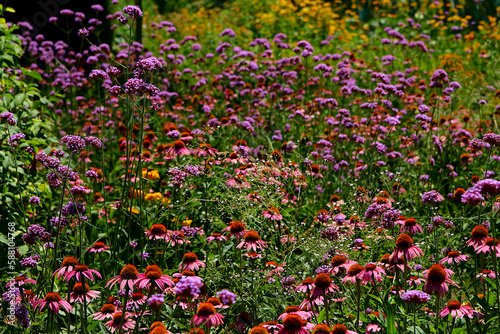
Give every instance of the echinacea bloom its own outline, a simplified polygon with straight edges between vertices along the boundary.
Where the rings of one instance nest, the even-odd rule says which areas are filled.
[[[241,243],[237,245],[237,248],[241,248],[246,247],[249,253],[252,249],[255,253],[257,251],[257,247],[260,251],[261,250],[266,247],[267,247],[267,245],[264,241],[260,240],[260,238],[259,234],[255,231],[249,231],[244,234],[244,239]]]
[[[194,155],[199,157],[201,156],[206,157],[207,155],[212,156],[216,156],[216,153],[219,151],[216,149],[212,148],[210,144],[206,143],[200,143],[198,148],[194,150]]]
[[[165,153],[169,155],[180,155],[180,156],[184,155],[188,155],[192,152],[190,150],[186,148],[186,144],[182,141],[180,140],[176,140],[171,147],[166,150]]]
[[[77,301],[81,303],[90,301],[99,296],[100,292],[101,291],[90,290],[90,289],[87,283],[85,283],[85,291],[83,290],[83,286],[81,282],[77,282],[73,287],[73,291],[70,295],[70,302],[72,302]]]
[[[210,303],[200,303],[197,309],[197,313],[196,313],[191,321],[192,325],[199,327],[199,326],[203,325],[206,327],[216,327],[222,324],[224,318],[221,314],[217,313],[214,306]]]
[[[102,278],[101,274],[96,270],[90,269],[85,265],[77,265],[73,270],[69,272],[65,275],[64,279],[69,282],[70,279],[74,276],[76,277],[77,281],[82,281],[83,276],[93,282],[94,278],[93,274],[100,278]]]
[[[247,231],[244,223],[243,223],[239,221],[231,221],[229,225],[225,230],[230,232],[229,236],[234,236],[238,241],[240,237],[244,237],[244,236]]]
[[[151,240],[164,240],[168,238],[167,230],[165,226],[162,224],[153,224],[151,228],[149,229],[145,229],[144,231],[146,236]]]
[[[355,284],[359,279],[358,274],[362,272],[364,269],[364,267],[358,264],[355,264],[350,267],[347,273],[347,274],[342,281],[342,283],[346,283],[349,282],[353,284]]]
[[[174,283],[168,275],[163,275],[161,268],[155,265],[149,265],[146,269],[144,274],[139,274],[137,279],[136,284],[140,289],[148,288],[149,291],[152,288],[158,287],[162,291],[167,287],[173,287]]]
[[[484,279],[484,278],[488,278],[495,279],[496,277],[496,273],[494,271],[488,270],[483,270],[482,272],[477,275],[476,274],[476,278],[481,278],[481,281],[485,280]]]
[[[228,239],[220,233],[212,233],[212,235],[206,238],[207,243],[209,243],[213,241],[220,242],[225,241]]]
[[[295,288],[295,291],[300,292],[307,292],[313,290],[315,286],[313,281],[310,276],[308,278],[302,281],[302,283]]]
[[[254,327],[250,330],[249,334],[269,334],[269,331],[264,327],[259,325]]]
[[[149,334],[172,334],[172,332],[168,331],[163,323],[159,321],[155,321],[157,322],[153,322],[149,329],[150,330]],[[198,332],[196,328],[190,331],[189,334],[204,334],[204,331]]]
[[[466,316],[472,319],[474,315],[471,307],[467,305],[462,305],[461,302],[457,301],[449,301],[446,306],[440,311],[439,316],[444,317],[446,317],[449,313],[454,318],[458,317],[458,318],[462,319]]]
[[[274,334],[275,333],[283,328],[283,325],[280,324],[276,321],[266,321],[268,322],[261,323],[258,325],[267,329],[270,333]]]
[[[182,262],[179,267],[179,270],[190,270],[188,271],[198,270],[201,268],[205,267],[205,263],[203,261],[199,260],[196,254],[192,252],[189,252],[184,254]]]
[[[461,254],[457,251],[452,251],[448,253],[447,257],[443,258],[440,262],[441,264],[445,264],[446,263],[450,265],[451,264],[454,262],[456,263],[465,262],[470,258],[470,256]]]
[[[89,250],[90,253],[100,253],[106,250],[108,250],[111,248],[103,242],[101,242],[99,241],[94,243],[93,248],[92,246]]]
[[[331,333],[331,329],[328,325],[322,324],[317,324],[313,329],[313,334],[329,334]]]
[[[348,330],[346,326],[342,324],[337,324],[332,327],[332,329],[331,334],[357,334],[357,332],[349,330]]]
[[[68,313],[72,311],[72,309],[71,305],[60,297],[59,293],[53,292],[51,292],[46,294],[45,298],[40,300],[34,304],[34,310],[39,307],[39,312],[40,312],[47,306],[55,313],[59,313],[59,307],[62,306]]]
[[[392,253],[391,258],[398,258],[404,256],[408,261],[418,256],[423,255],[423,251],[417,247],[413,245],[413,239],[408,235],[403,233],[397,238],[396,243],[396,250]]]
[[[382,331],[382,327],[381,327],[377,324],[368,324],[365,334],[381,332]]]
[[[409,304],[415,304],[420,305],[425,303],[429,301],[431,297],[430,296],[430,295],[422,291],[418,290],[409,290],[411,291],[407,291],[402,295],[401,299],[405,302]]]
[[[9,281],[5,286],[5,288],[8,288],[13,285],[17,287],[19,287],[27,283],[37,284],[36,280],[32,279],[27,279],[27,278],[23,276],[19,276],[19,277],[14,278],[14,280]]]
[[[467,242],[467,246],[472,246],[476,248],[484,244],[485,240],[488,238],[488,230],[482,225],[478,225],[472,230],[471,234],[472,238]]]
[[[357,264],[357,262],[349,260],[344,256],[340,255],[335,255],[332,259],[330,263],[330,267],[331,267],[330,271],[327,273],[336,275],[337,274],[341,271],[347,272],[352,265]]]
[[[73,270],[78,264],[78,260],[74,257],[67,257],[63,260],[62,265],[62,267],[56,270],[53,274],[53,276],[55,276],[59,279],[64,276],[69,272]]]
[[[286,306],[285,312],[278,317],[278,320],[282,320],[287,316],[290,314],[296,314],[300,316],[303,320],[308,320],[311,316],[309,312],[303,311],[298,307],[296,306],[288,306],[287,308]]]
[[[447,283],[454,285],[458,285],[449,278],[449,273],[452,273],[452,271],[445,269],[442,264],[435,264],[430,267],[430,269],[424,272],[424,278],[427,280],[423,288],[428,294],[433,294],[431,293],[436,292],[442,296],[444,296],[448,291],[448,287]]]
[[[317,274],[314,280],[314,288],[311,293],[311,297],[314,298],[320,296],[324,294],[331,294],[339,290],[338,286],[335,285],[332,281],[331,277],[327,274],[323,273],[318,273],[320,274]]]
[[[303,320],[299,315],[295,314],[291,314],[287,316],[286,316],[283,322],[283,327],[279,330],[278,334],[309,334],[308,329],[310,329],[306,327],[309,327],[307,321]]]
[[[108,318],[112,318],[116,311],[116,306],[113,304],[104,304],[102,307],[100,312],[97,312],[91,315],[92,316],[94,317],[94,320],[104,320]]]
[[[144,304],[146,302],[147,298],[144,294],[140,292],[136,292],[135,294],[134,292],[127,303],[127,310],[128,308],[129,310],[132,305],[136,308],[140,308],[140,305]]]
[[[424,279],[421,278],[417,276],[412,276],[408,278],[407,282],[409,286],[413,286],[413,285],[417,286],[422,284],[423,282],[424,284]]]
[[[400,230],[401,233],[405,232],[410,234],[423,233],[423,228],[417,223],[416,219],[412,218],[407,218],[406,220],[405,218],[403,225]]]
[[[262,212],[264,217],[269,219],[272,220],[282,220],[283,218],[284,217],[280,214],[279,209],[273,206],[270,206],[268,210],[263,210]]]
[[[122,313],[123,312],[118,312],[113,315],[112,320],[109,321],[105,323],[105,325],[113,334],[116,330],[121,331],[126,333],[127,332],[135,327],[135,321],[131,319],[132,314],[128,312]]]
[[[495,251],[497,257],[500,257],[500,245],[498,239],[494,239],[490,237],[485,240],[485,241],[483,245],[476,247],[476,250],[477,254],[484,253],[491,253]]]
[[[365,285],[370,284],[374,284],[373,278],[374,279],[379,283],[383,280],[381,275],[385,275],[385,270],[372,263],[368,263],[364,268],[363,271],[360,272],[357,277],[360,279],[362,284]]]
[[[129,264],[125,266],[124,266],[120,272],[120,275],[114,277],[108,280],[105,286],[106,287],[110,286],[110,287],[117,283],[120,283],[120,290],[122,290],[127,286],[132,290],[137,280],[139,273],[137,269],[134,265]]]

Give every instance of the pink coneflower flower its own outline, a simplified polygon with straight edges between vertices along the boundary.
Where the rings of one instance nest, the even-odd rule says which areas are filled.
[[[249,231],[244,234],[244,239],[238,246],[237,244],[237,248],[241,248],[246,247],[249,253],[252,249],[255,253],[257,251],[257,247],[260,251],[261,250],[266,247],[267,247],[267,245],[264,241],[260,240],[260,238],[259,234],[255,231]]]
[[[247,159],[243,157],[239,157],[236,153],[233,152],[229,154],[228,157],[221,161],[224,163],[228,163],[237,164],[237,163],[241,164],[245,164],[247,163]]]
[[[348,282],[354,284],[359,280],[358,275],[360,273],[364,270],[364,267],[358,264],[355,264],[351,266],[348,271],[347,274],[342,281],[344,284]]]
[[[308,278],[302,281],[302,283],[295,288],[295,291],[300,292],[307,292],[313,290],[315,286],[313,281],[310,276]]]
[[[189,244],[192,242],[190,241],[185,239],[185,236],[183,232],[181,231],[173,231],[167,239],[166,238],[167,243],[171,245],[171,246],[180,245],[185,244],[183,243]]]
[[[424,279],[421,278],[417,276],[412,276],[408,278],[407,282],[409,286],[416,286],[420,285],[424,283]]]
[[[250,253],[245,253],[244,256],[250,259],[261,259],[262,257],[262,255],[254,252]]]
[[[230,232],[229,237],[234,236],[238,241],[240,237],[244,237],[244,236],[247,231],[244,223],[243,223],[239,221],[231,221],[228,227],[225,228],[225,231],[229,231]]]
[[[319,166],[315,164],[311,165],[309,168],[309,170],[305,173],[308,175],[313,176],[313,178],[323,178],[323,176],[320,172],[321,170]]]
[[[364,268],[363,271],[360,272],[357,277],[360,279],[362,284],[365,285],[370,284],[374,284],[373,278],[374,279],[379,283],[383,280],[381,275],[385,275],[385,270],[372,263],[368,263]]]
[[[142,293],[140,292],[136,292],[131,295],[130,299],[127,303],[127,309],[131,309],[128,307],[134,306],[132,307],[138,308],[142,305],[147,301],[147,297]]]
[[[191,271],[198,270],[201,268],[205,267],[205,263],[198,259],[198,258],[196,254],[192,252],[189,252],[184,254],[182,262],[180,266],[179,265],[179,270],[187,270]]]
[[[139,274],[136,283],[135,283],[140,290],[146,288],[149,290],[152,288],[158,287],[159,290],[163,291],[167,287],[172,287],[175,285],[170,277],[162,274],[162,270],[156,265],[149,265],[146,269],[144,274]]]
[[[445,269],[442,264],[435,264],[430,267],[430,269],[424,272],[424,278],[427,280],[423,288],[425,292],[431,294],[434,292],[436,292],[443,296],[448,292],[448,287],[447,283],[454,285],[458,285],[449,278],[449,273],[454,273],[450,270]]]
[[[296,314],[300,316],[303,320],[308,320],[311,316],[309,312],[303,311],[298,307],[296,306],[290,306],[285,309],[285,313],[281,314],[278,318],[278,320],[282,320],[287,316],[290,314]]]
[[[439,316],[444,317],[446,317],[449,313],[454,318],[458,317],[458,318],[462,319],[466,316],[470,318],[473,318],[473,311],[471,307],[467,305],[462,305],[461,302],[457,301],[449,301],[446,306],[440,311]]]
[[[484,279],[484,278],[488,278],[495,279],[496,277],[496,273],[494,271],[488,270],[484,270],[475,277],[477,278],[481,278],[481,281],[485,280]]]
[[[494,251],[495,251],[497,257],[500,257],[500,247],[498,239],[494,239],[490,237],[485,240],[484,244],[475,248],[477,254],[484,253],[490,253]]]
[[[78,264],[78,260],[74,257],[67,257],[63,260],[62,265],[62,267],[56,270],[53,274],[53,276],[55,276],[59,279],[65,276],[68,272],[73,271],[73,270]]]
[[[448,253],[447,257],[443,258],[440,262],[441,264],[445,264],[445,263],[449,264],[449,265],[453,263],[453,262],[458,263],[467,261],[470,257],[471,256],[465,255],[461,255],[460,252],[456,251],[452,251]]]
[[[206,238],[207,243],[209,243],[213,241],[220,242],[226,241],[228,239],[224,236],[220,234],[222,233],[212,233],[212,235]]]
[[[100,253],[106,250],[108,250],[111,248],[103,242],[101,242],[99,241],[94,243],[93,248],[92,246],[89,250],[90,253]]]
[[[312,329],[312,324],[308,324],[307,321],[303,320],[299,315],[295,314],[291,314],[286,317],[285,318],[283,322],[283,326],[284,327],[279,330],[278,334],[309,334],[308,329]]]
[[[100,312],[97,312],[91,315],[92,316],[94,317],[94,320],[104,320],[108,318],[112,318],[116,311],[116,309],[115,305],[111,304],[104,304],[102,307]]]
[[[216,156],[216,153],[219,151],[216,149],[212,148],[210,144],[206,143],[200,143],[198,148],[194,150],[194,155],[199,157],[201,156],[206,157],[207,155],[210,156]]]
[[[73,291],[70,295],[70,302],[79,301],[80,303],[87,302],[88,302],[99,296],[100,292],[101,291],[90,290],[89,286],[85,282],[85,293],[81,282],[79,282],[74,285],[73,290]]]
[[[222,324],[224,318],[221,314],[217,313],[213,304],[209,303],[200,303],[197,309],[197,313],[196,314],[191,321],[191,324],[197,327],[203,325],[206,327],[216,327]]]
[[[109,321],[105,323],[105,325],[113,334],[116,330],[121,331],[126,333],[127,332],[135,327],[135,321],[131,319],[132,314],[128,312],[122,313],[123,312],[118,312],[113,315],[112,320]]]
[[[369,324],[366,329],[366,330],[365,334],[381,332],[383,328],[376,324]]]
[[[409,235],[405,234],[401,234],[396,241],[396,250],[392,253],[391,258],[398,258],[404,256],[408,261],[418,256],[423,255],[423,251],[417,247],[413,245],[413,239]]]
[[[327,274],[323,273],[318,273],[320,274],[317,274],[314,280],[314,288],[311,293],[311,297],[314,298],[320,296],[324,294],[330,294],[334,293],[339,290],[338,286],[335,285],[332,281],[331,277]]]
[[[180,156],[184,155],[188,155],[191,153],[189,149],[186,148],[186,144],[182,141],[180,140],[176,140],[171,147],[165,150],[165,153],[169,155],[180,155]]]
[[[484,243],[488,237],[488,230],[482,225],[478,225],[472,230],[471,234],[472,238],[467,242],[467,246],[474,246],[474,248],[476,248],[484,244]]]
[[[77,265],[72,271],[68,272],[64,278],[68,283],[70,279],[74,276],[76,277],[77,281],[81,281],[83,277],[87,278],[93,282],[94,278],[93,274],[100,278],[102,278],[101,274],[96,270],[90,269],[85,265]]]
[[[283,328],[283,325],[279,324],[277,321],[266,321],[268,322],[260,323],[259,326],[261,326],[268,330],[269,332],[274,334],[275,333]]]
[[[14,280],[9,281],[5,286],[5,288],[8,288],[13,285],[17,287],[19,287],[27,283],[37,284],[36,280],[32,279],[25,279],[27,278],[23,276],[19,276],[19,277],[14,278]]]
[[[349,260],[344,256],[340,255],[335,255],[332,259],[330,264],[331,270],[330,268],[329,274],[333,274],[335,275],[339,273],[344,274],[347,272],[352,265],[357,264],[357,262]]]
[[[269,332],[265,327],[258,325],[260,326],[255,326],[250,330],[249,334],[269,334]]]
[[[129,264],[125,266],[124,266],[120,272],[120,276],[116,276],[108,280],[105,286],[106,287],[110,287],[117,283],[120,283],[120,290],[122,290],[127,286],[132,290],[135,284],[138,277],[139,273],[137,269],[134,265]]]
[[[168,238],[167,230],[165,226],[162,224],[153,224],[151,228],[149,229],[145,229],[144,231],[146,236],[151,240],[164,240]]]
[[[70,304],[66,301],[61,299],[59,293],[53,292],[49,292],[51,293],[47,293],[44,299],[42,299],[35,303],[34,308],[35,311],[39,306],[39,312],[40,312],[47,306],[55,313],[59,313],[59,307],[62,306],[68,313],[72,311],[72,308]]]
[[[401,233],[406,232],[411,234],[422,233],[423,233],[423,228],[418,224],[417,223],[416,219],[412,218],[407,218],[406,220],[405,218],[403,225],[400,230]]]
[[[284,217],[280,214],[279,209],[273,206],[270,206],[268,210],[263,210],[262,212],[265,218],[267,218],[273,220],[282,220],[283,218]]]
[[[211,297],[212,298],[208,298],[206,302],[209,303],[211,303],[214,307],[214,308],[218,309],[223,308],[228,308],[229,306],[230,305],[226,305],[222,304],[219,298]]]
[[[312,334],[329,334],[331,333],[331,329],[328,325],[322,324],[317,324],[313,329]]]
[[[332,327],[332,329],[331,334],[358,334],[358,333],[354,331],[348,330],[346,326],[342,324],[337,324]]]

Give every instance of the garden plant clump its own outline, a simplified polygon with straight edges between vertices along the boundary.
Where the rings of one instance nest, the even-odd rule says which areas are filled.
[[[301,334],[388,333],[498,333],[500,329],[499,235],[500,185],[500,38],[495,1],[480,1],[350,2],[264,0],[250,2],[236,0],[218,9],[183,9],[164,18],[150,8],[112,1],[110,7],[115,13],[105,16],[101,5],[93,5],[94,18],[66,8],[48,20],[67,32],[69,40],[81,39],[81,49],[33,32],[31,23],[0,20],[0,145],[2,277],[1,333],[186,333]],[[110,20],[116,37],[114,46],[98,42],[103,20]],[[1,6],[1,14],[13,9]]]

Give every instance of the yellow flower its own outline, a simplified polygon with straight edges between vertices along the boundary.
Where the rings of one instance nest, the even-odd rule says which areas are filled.
[[[156,170],[150,170],[149,172],[147,168],[145,168],[142,170],[142,174],[143,178],[146,178],[153,181],[158,180],[159,180],[160,176],[159,177],[159,172]]]
[[[163,199],[163,195],[161,193],[157,192],[153,193],[150,193],[145,196],[145,201],[159,201]]]

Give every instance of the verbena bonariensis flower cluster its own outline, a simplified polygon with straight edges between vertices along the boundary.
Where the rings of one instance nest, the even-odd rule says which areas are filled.
[[[2,312],[10,332],[45,333],[248,333],[252,334],[423,333],[496,333],[500,325],[498,262],[500,251],[496,226],[500,204],[500,183],[498,179],[500,92],[495,69],[498,52],[493,42],[476,39],[472,26],[446,26],[447,8],[436,1],[413,18],[389,17],[387,21],[374,21],[369,35],[345,43],[339,35],[326,35],[321,43],[300,38],[300,31],[285,31],[248,40],[234,28],[226,27],[210,40],[180,35],[170,21],[152,22],[153,36],[142,44],[131,40],[132,27],[144,11],[131,4],[104,19],[100,5],[94,5],[95,19],[66,8],[49,20],[54,24],[72,23],[69,38],[99,37],[100,20],[111,20],[116,28],[119,45],[93,44],[86,50],[72,50],[64,41],[52,42],[42,35],[31,36],[29,23],[19,23],[25,30],[14,36],[13,24],[2,24],[2,36],[13,42],[2,48],[13,60],[2,62],[6,90],[0,112],[2,139],[2,200],[8,209],[2,219],[7,223],[8,271],[3,277]],[[437,19],[454,33],[444,35],[434,28]]]

